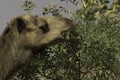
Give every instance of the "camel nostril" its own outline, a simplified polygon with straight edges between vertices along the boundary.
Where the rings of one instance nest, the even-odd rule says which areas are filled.
[[[64,19],[66,23],[72,23],[73,21],[69,19],[65,18]]]
[[[64,18],[65,24],[71,28],[75,27],[74,26],[73,20],[66,18]]]

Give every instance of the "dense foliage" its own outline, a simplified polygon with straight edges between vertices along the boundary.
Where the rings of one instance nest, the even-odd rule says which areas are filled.
[[[50,5],[44,8],[44,10],[43,15],[52,14],[55,16],[62,16],[62,13],[59,13],[62,11],[68,15],[70,15],[70,18],[73,19],[76,26],[76,29],[65,33],[64,36],[65,40],[55,45],[50,46],[43,50],[34,57],[32,62],[30,66],[24,69],[18,73],[14,79],[14,80],[18,80],[16,78],[18,78],[22,80],[40,80],[44,77],[44,80],[50,80],[48,79],[55,80],[120,80],[120,67],[119,69],[120,63],[120,13],[120,1],[118,0],[114,0],[114,1],[109,8],[109,0],[67,0],[69,1],[75,5],[78,9],[74,12],[70,12],[65,8],[61,6],[59,7],[55,5]],[[79,1],[83,2],[82,3],[81,7],[79,7]],[[66,0],[60,0],[63,1],[68,1]],[[49,8],[51,7],[49,6],[55,6],[53,7]]]

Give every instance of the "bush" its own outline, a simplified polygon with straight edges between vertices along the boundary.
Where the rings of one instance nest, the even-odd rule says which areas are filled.
[[[22,79],[23,80],[32,80],[36,78],[36,80],[46,76],[46,80],[50,79],[53,80],[119,80],[120,78],[120,67],[119,69],[120,63],[120,15],[118,11],[119,8],[115,9],[117,10],[112,10],[101,8],[96,9],[95,7],[97,3],[93,5],[92,1],[88,2],[87,7],[80,9],[82,10],[76,10],[78,11],[74,12],[73,11],[72,20],[73,18],[76,25],[76,30],[73,30],[65,33],[64,36],[65,40],[59,43],[60,44],[53,45],[43,50],[42,49],[40,53],[33,58],[33,62],[32,62],[30,67],[26,69],[26,68],[19,72],[18,77]],[[36,76],[41,75],[40,78]],[[59,13],[58,17],[61,14]],[[103,3],[102,1],[101,4]],[[47,14],[49,13],[48,11]]]

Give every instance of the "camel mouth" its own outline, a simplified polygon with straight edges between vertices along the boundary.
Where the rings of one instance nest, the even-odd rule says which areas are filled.
[[[64,30],[66,31],[62,31],[61,34],[63,40],[67,38],[68,36],[69,38],[70,30]]]

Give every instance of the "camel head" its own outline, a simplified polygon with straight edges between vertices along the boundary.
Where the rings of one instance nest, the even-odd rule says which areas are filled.
[[[53,16],[49,17],[40,17],[29,14],[24,14],[26,15],[23,15],[16,17],[10,21],[9,25],[3,33],[4,36],[8,35],[9,32],[12,31],[12,33],[15,32],[14,36],[15,34],[17,37],[16,39],[19,46],[26,48],[39,48],[45,45],[47,45],[56,41],[57,40],[61,39],[62,37],[62,35],[61,34],[66,31],[74,27],[74,26],[71,20],[67,19],[68,18],[58,17]]]

